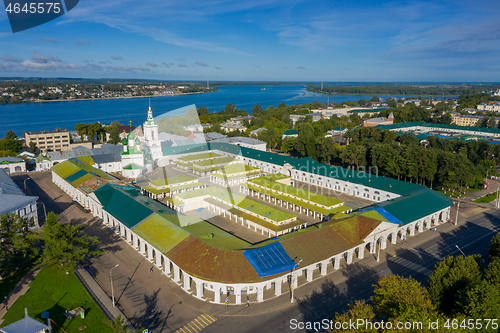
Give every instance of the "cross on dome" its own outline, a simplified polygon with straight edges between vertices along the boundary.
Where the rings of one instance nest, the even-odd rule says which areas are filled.
[[[153,116],[151,107],[150,98],[149,99],[149,107],[147,120],[153,120]]]

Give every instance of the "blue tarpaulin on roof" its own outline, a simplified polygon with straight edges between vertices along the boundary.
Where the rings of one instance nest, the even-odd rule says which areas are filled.
[[[263,277],[281,273],[290,270],[296,265],[295,263],[286,252],[283,247],[278,241],[260,248],[247,250],[243,252],[244,255],[260,276]]]
[[[389,221],[387,222],[394,223],[400,225],[402,225],[402,222],[387,211],[383,208],[382,207],[378,207],[374,209],[385,218]]]
[[[400,225],[404,224],[403,223],[393,215],[388,212],[388,211],[381,207],[369,207],[371,208],[361,209],[356,212],[361,212],[374,210],[384,217],[388,222]]]

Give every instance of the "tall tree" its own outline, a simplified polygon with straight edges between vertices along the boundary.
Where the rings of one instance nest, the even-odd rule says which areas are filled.
[[[492,258],[499,258],[500,256],[500,233],[498,233],[492,238],[490,247],[489,248],[489,253]]]
[[[36,153],[37,149],[37,146],[35,142],[34,141],[30,141],[29,146],[30,152],[35,153]]]
[[[10,131],[6,132],[6,139],[10,140],[14,140],[18,137],[17,136],[13,131],[9,130]]]
[[[481,265],[480,267],[481,259],[480,255],[474,255],[465,257],[461,256],[453,257],[454,256],[447,257],[436,265],[432,274],[427,283],[427,289],[432,300],[439,310],[446,314],[453,315],[461,310],[460,304],[460,300],[463,295],[464,290],[477,284],[482,278]]]
[[[264,113],[264,111],[261,105],[257,104],[252,108],[252,114],[260,114]]]
[[[75,263],[82,260],[87,257],[100,255],[104,252],[95,248],[100,242],[96,237],[92,237],[81,234],[85,227],[84,225],[77,225],[63,224],[58,221],[58,216],[52,212],[50,212],[45,223],[43,234],[44,251],[41,259],[41,263],[55,263],[69,267],[73,267]]]
[[[110,136],[109,142],[112,144],[116,145],[117,144],[120,142],[120,138],[118,129],[117,127],[113,127],[109,132]]]
[[[0,275],[4,276],[7,273],[15,271],[23,262],[31,260],[38,254],[38,250],[34,246],[36,236],[31,230],[33,223],[30,221],[22,218],[16,214],[5,214],[0,217]]]
[[[380,316],[390,318],[397,318],[400,312],[409,306],[413,306],[421,310],[429,311],[434,309],[434,307],[427,291],[419,282],[412,278],[406,278],[396,275],[390,275],[380,279],[377,285],[375,285],[374,290],[375,296],[371,297],[376,311]]]

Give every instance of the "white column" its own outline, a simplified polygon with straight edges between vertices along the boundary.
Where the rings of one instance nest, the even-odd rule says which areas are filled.
[[[276,296],[280,296],[281,294],[282,281],[283,280],[279,279],[275,281],[275,294]]]
[[[320,269],[320,274],[323,276],[327,274],[327,271],[328,261],[323,261],[319,264],[321,264]]]
[[[308,267],[306,271],[306,278],[308,282],[312,281],[313,277],[313,269],[312,267]]]
[[[335,256],[334,259],[334,269],[336,270],[340,268],[340,256]]]
[[[203,293],[204,288],[203,287],[203,283],[198,281],[196,281],[196,297],[201,298],[204,296]]]
[[[234,289],[234,293],[236,297],[236,304],[241,304],[241,295],[242,291],[241,293],[242,287],[240,286],[235,286]]]
[[[214,299],[215,297],[214,302],[216,303],[220,303],[221,299],[221,290],[220,286],[215,286],[214,291]]]
[[[347,264],[351,264],[352,263],[353,253],[354,252],[350,251],[348,252],[347,253]]]
[[[358,259],[363,259],[364,257],[365,246],[361,246],[363,247],[359,247],[358,250]]]
[[[184,271],[183,274],[183,289],[186,290],[186,291],[190,289],[189,277]]]
[[[159,251],[155,250],[156,264],[157,267],[161,268],[162,255],[161,254]]]
[[[374,254],[375,252],[376,245],[376,241],[372,241],[370,244],[370,253]]]
[[[139,241],[140,249],[140,253],[144,255],[145,253],[146,255],[146,246],[144,241],[142,240]]]
[[[264,287],[261,286],[257,287],[257,300],[258,302],[262,302],[263,300],[263,288]]]
[[[130,243],[132,242],[132,234],[130,229],[128,229],[127,228],[126,233],[127,242]]]
[[[133,243],[133,247],[137,249],[139,245],[138,242],[138,236],[135,234],[132,235]]]
[[[396,244],[397,242],[397,231],[396,231],[392,233],[391,238],[391,242],[392,244]]]
[[[164,270],[165,274],[169,274],[171,273],[170,260],[166,258],[166,257],[162,255],[164,259]]]
[[[175,266],[174,267],[174,280],[175,282],[179,282],[180,280],[180,271],[179,267]]]
[[[380,249],[382,250],[386,249],[387,242],[387,238],[382,238],[381,241],[381,245]]]
[[[152,246],[148,244],[147,249],[147,259],[152,262],[153,260],[153,248]]]

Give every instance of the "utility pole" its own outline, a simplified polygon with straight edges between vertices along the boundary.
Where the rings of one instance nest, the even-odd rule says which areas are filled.
[[[117,267],[119,266],[119,264],[115,264],[117,265],[112,268],[111,267],[110,274],[111,285],[112,297],[112,304],[114,308],[115,306],[115,300],[113,287],[112,270]]]
[[[378,248],[377,256],[376,261],[379,262],[380,258],[380,253],[381,245],[379,245]],[[375,246],[377,246],[377,243],[379,242],[375,243]]]
[[[455,223],[453,224],[458,225],[458,214],[460,203],[460,198],[457,204],[456,216]]]
[[[500,187],[497,187],[497,197],[495,201],[495,208],[499,208],[500,206],[500,198],[498,194],[498,189],[499,191]]]

